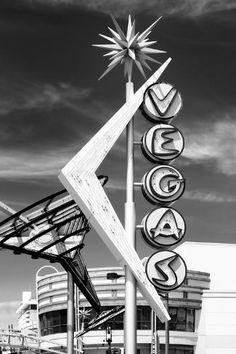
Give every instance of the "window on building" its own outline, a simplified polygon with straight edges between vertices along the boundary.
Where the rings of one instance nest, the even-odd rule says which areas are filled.
[[[137,329],[141,330],[150,329],[151,329],[151,310],[149,306],[138,306],[137,311]],[[124,327],[124,315],[123,313],[118,315],[114,318],[110,320],[105,323],[99,325],[95,330],[105,330],[107,326],[111,326],[112,329],[117,330],[122,330]],[[88,316],[84,318],[84,322],[85,328],[88,324],[90,320],[91,321],[95,316],[95,312],[93,309],[89,308],[85,308],[84,312],[88,312],[89,310],[89,314]],[[108,306],[104,306],[103,308],[102,306],[102,311],[107,311],[112,309],[114,307]]]
[[[151,329],[151,308],[148,306],[138,306],[137,313],[137,329],[143,330],[147,329]]]
[[[62,333],[67,331],[67,311],[66,309],[64,310],[54,311],[48,312],[39,316],[40,322],[40,328],[41,334],[42,336],[52,334],[58,333]]]
[[[176,330],[183,331],[187,330],[186,329],[186,309],[184,308],[178,308],[177,313],[177,317]]]
[[[169,322],[169,329],[175,331],[185,331],[194,332],[195,326],[195,309],[176,307],[169,307],[169,312],[171,319]],[[157,323],[158,329],[163,330],[165,329],[165,325],[158,320],[157,319]]]
[[[183,331],[194,332],[195,328],[195,311],[194,309],[174,307],[170,307],[169,311],[171,318],[169,322],[169,329],[175,331]],[[138,306],[137,311],[137,330],[147,330],[151,329],[151,308],[148,306]],[[124,313],[123,313],[105,323],[99,325],[95,330],[105,330],[108,325],[115,330],[122,330],[124,327]],[[84,313],[85,315],[82,320],[85,328],[91,320],[96,316],[96,312],[90,307],[87,308],[81,309],[81,313]],[[165,324],[160,322],[157,318],[157,326],[158,330],[165,330]],[[108,306],[102,307],[102,311],[107,311],[112,309],[114,307]]]
[[[170,345],[169,348],[169,354],[194,354],[194,351],[193,346],[174,345],[173,345]],[[162,343],[160,346],[160,354],[165,354],[165,347]]]
[[[187,313],[186,326],[186,331],[194,331],[195,329],[195,310],[193,309],[187,309]]]
[[[37,309],[37,305],[35,304],[30,304],[30,306],[29,304],[21,314],[25,313],[29,313],[30,310],[36,310]]]

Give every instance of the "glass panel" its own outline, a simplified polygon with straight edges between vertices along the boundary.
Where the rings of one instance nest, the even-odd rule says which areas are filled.
[[[181,345],[170,345],[169,348],[169,354],[194,354],[194,351],[193,346],[191,346],[185,345],[187,346]],[[165,354],[165,346],[166,345],[162,344],[160,346],[160,354]]]
[[[58,333],[66,332],[67,328],[67,310],[61,310],[59,311],[53,311],[40,315],[39,320],[40,318],[40,324],[41,334],[42,336],[51,334]]]
[[[169,329],[175,331],[188,331],[193,332],[195,328],[195,310],[193,309],[170,307],[169,312],[171,319],[169,322]],[[165,325],[163,324],[158,320],[157,321],[157,327],[160,331],[165,329]]]
[[[147,329],[151,329],[151,308],[148,306],[138,306],[137,313],[137,329],[143,329],[143,330]]]
[[[177,315],[177,319],[176,330],[185,331],[186,329],[186,309],[184,308],[178,308]]]
[[[60,325],[61,321],[61,319],[60,312],[55,312],[54,316],[52,316],[52,324],[53,326],[58,325]]]
[[[194,309],[187,309],[187,315],[186,330],[189,331],[194,331],[195,329],[195,313]]]

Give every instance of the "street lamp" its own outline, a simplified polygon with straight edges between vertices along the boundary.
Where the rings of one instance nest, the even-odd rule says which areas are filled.
[[[108,280],[114,280],[118,279],[122,277],[125,277],[125,275],[120,274],[113,272],[109,273],[108,272],[106,276]]]
[[[107,352],[106,350],[107,354],[111,353],[111,349],[112,337],[112,330],[111,326],[107,326],[106,331],[106,340],[108,344],[108,349]]]

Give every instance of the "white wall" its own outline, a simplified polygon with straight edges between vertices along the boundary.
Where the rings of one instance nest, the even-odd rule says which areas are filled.
[[[236,354],[236,279],[235,275],[236,267],[236,245],[232,244],[219,244],[207,243],[187,242],[175,249],[185,260],[188,269],[209,272],[211,281],[210,285],[210,289],[203,292],[202,304],[197,331],[198,335],[198,339],[196,347],[195,354]]]
[[[210,273],[211,284],[210,285],[211,290],[236,291],[236,279],[234,276],[234,271],[232,271],[236,269],[236,244],[213,243],[193,242],[185,242],[179,246],[175,248],[175,251],[181,255],[185,261],[188,269],[190,270],[201,271]]]
[[[196,348],[196,354],[236,354],[236,292],[227,292],[207,291],[204,292],[202,308],[198,330],[198,340]]]

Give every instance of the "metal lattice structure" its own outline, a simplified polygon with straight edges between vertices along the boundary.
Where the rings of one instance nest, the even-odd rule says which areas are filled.
[[[89,222],[67,191],[64,189],[45,198],[15,213],[0,223],[0,249],[7,249],[12,251],[16,254],[25,254],[29,255],[34,259],[41,258],[49,260],[51,262],[58,262],[63,266],[65,270],[71,273],[74,281],[97,312],[100,312],[100,304],[94,288],[90,279],[88,272],[81,255],[81,250],[84,246],[84,240],[85,236],[90,229]],[[103,186],[106,182],[108,177],[100,176],[100,181]]]
[[[64,354],[67,348],[65,346],[61,346],[61,344],[54,341],[45,340],[44,338],[36,337],[35,334],[25,335],[21,333],[15,332],[10,332],[0,331],[0,347],[10,350],[15,349],[22,351],[29,351],[33,353],[37,353],[41,350],[52,353],[57,354]],[[79,353],[82,353],[82,351],[75,348],[73,349]]]

